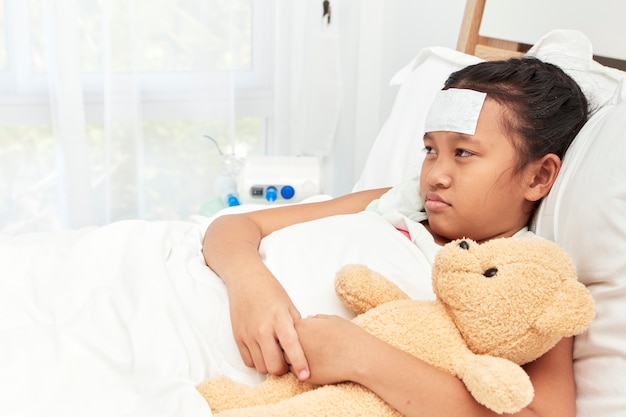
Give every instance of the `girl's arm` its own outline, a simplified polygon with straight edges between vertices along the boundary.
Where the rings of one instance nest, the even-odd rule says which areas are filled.
[[[261,373],[282,374],[288,370],[283,351],[290,359],[294,370],[303,378],[308,377],[308,366],[294,328],[294,321],[299,319],[300,315],[281,285],[261,261],[258,250],[261,239],[272,232],[293,224],[339,214],[355,213],[364,209],[373,200],[381,196],[388,189],[378,189],[351,194],[324,202],[286,206],[240,214],[221,216],[214,220],[206,231],[203,246],[203,253],[206,263],[225,282],[228,292],[233,332],[241,355],[246,365],[254,367]]]
[[[310,382],[321,384],[350,380],[366,386],[406,416],[499,416],[475,401],[459,379],[424,362],[374,337],[352,323],[339,317],[321,315],[299,321],[296,327],[311,370]],[[532,416],[575,417],[575,391],[572,362],[572,338],[566,338],[543,356],[525,367],[535,388],[535,395],[531,404],[515,415],[521,417]]]

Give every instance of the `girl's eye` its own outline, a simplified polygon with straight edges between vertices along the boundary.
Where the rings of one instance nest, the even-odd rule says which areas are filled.
[[[423,149],[423,152],[427,154],[435,154],[435,152],[433,148],[429,146],[425,146]]]
[[[462,149],[458,149],[455,151],[456,155],[457,156],[462,157],[466,157],[474,155],[472,153],[466,150]]]

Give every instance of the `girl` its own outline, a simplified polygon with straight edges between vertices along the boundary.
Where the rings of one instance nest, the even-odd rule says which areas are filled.
[[[426,122],[424,140],[426,154],[419,181],[419,204],[413,208],[411,233],[427,233],[433,250],[454,239],[466,237],[480,242],[499,237],[509,237],[524,233],[538,203],[549,191],[559,171],[565,151],[587,119],[587,101],[577,84],[556,66],[531,58],[475,64],[452,74],[434,102]],[[378,189],[351,194],[325,202],[297,205],[222,217],[215,220],[206,231],[203,252],[206,262],[226,283],[235,338],[244,362],[262,373],[281,374],[291,369],[300,379],[320,384],[350,380],[368,387],[406,416],[491,415],[490,411],[477,404],[459,380],[371,336],[345,319],[335,316],[317,316],[303,319],[287,293],[259,258],[258,249],[261,239],[273,232],[287,226],[328,216],[360,212],[385,195],[389,189]],[[525,367],[535,387],[535,399],[519,416],[575,416],[575,391],[572,367],[572,339],[563,340],[543,357]]]

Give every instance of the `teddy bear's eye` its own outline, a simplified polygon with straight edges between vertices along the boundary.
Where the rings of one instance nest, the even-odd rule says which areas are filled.
[[[463,240],[458,244],[459,247],[465,250],[469,250],[469,245],[467,241]]]
[[[496,268],[490,268],[486,270],[483,275],[488,278],[490,278],[496,276],[498,272],[498,269]]]

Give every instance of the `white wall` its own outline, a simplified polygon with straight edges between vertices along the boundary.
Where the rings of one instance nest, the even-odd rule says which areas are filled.
[[[343,108],[332,155],[325,163],[325,192],[335,196],[350,192],[364,164],[369,149],[390,112],[398,88],[389,86],[390,79],[398,70],[408,64],[421,48],[431,46],[442,46],[455,48],[466,0],[440,0],[436,2],[427,2],[420,0],[343,0],[330,3],[341,7],[342,56],[342,69],[345,82]],[[358,18],[345,15],[348,13],[358,13]]]
[[[585,0],[552,0],[547,2],[543,0],[509,0],[505,2],[494,1],[486,3],[480,33],[484,36],[491,37],[529,44],[533,44],[544,35],[554,29],[573,29],[581,31],[590,39],[595,54],[616,59],[626,60],[626,48],[623,42],[626,37],[626,26],[622,23],[626,14],[626,2],[613,0],[596,0],[592,2]],[[533,21],[533,25],[519,25],[515,22]],[[558,27],[555,27],[555,19],[558,15]],[[567,9],[567,13],[562,12]]]

